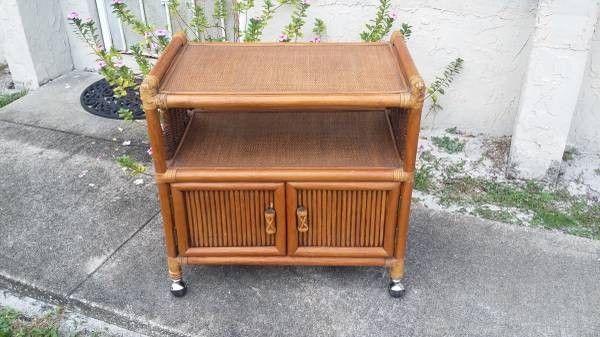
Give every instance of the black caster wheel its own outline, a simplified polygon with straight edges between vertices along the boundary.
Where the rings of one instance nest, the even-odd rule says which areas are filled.
[[[394,298],[399,298],[404,296],[405,292],[405,288],[401,281],[396,281],[392,280],[389,285],[389,288],[388,288],[390,296]]]
[[[183,280],[178,280],[172,282],[170,290],[171,294],[176,297],[182,297],[186,294],[187,290],[187,286]]]

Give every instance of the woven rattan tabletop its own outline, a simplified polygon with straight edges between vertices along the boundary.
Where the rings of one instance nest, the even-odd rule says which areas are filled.
[[[177,54],[160,83],[159,92],[171,94],[246,95],[359,94],[395,94],[408,92],[407,84],[392,46],[386,43],[272,44],[268,43],[254,44],[215,44],[187,43]]]

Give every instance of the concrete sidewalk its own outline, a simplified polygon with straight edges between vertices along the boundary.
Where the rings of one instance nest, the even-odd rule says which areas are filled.
[[[489,222],[469,217],[456,216],[416,207],[412,214],[405,297],[400,300],[387,297],[385,272],[382,268],[250,267],[190,267],[183,270],[189,289],[185,298],[174,298],[169,295],[160,218],[151,176],[144,176],[145,184],[137,186],[113,161],[116,156],[126,153],[139,160],[148,162],[142,124],[132,124],[119,131],[122,124],[88,115],[77,106],[79,92],[96,78],[94,74],[75,72],[36,91],[0,111],[0,286],[75,307],[90,315],[149,335],[206,336],[531,336],[600,336],[600,242],[534,229]],[[132,146],[121,146],[123,140],[132,140]]]

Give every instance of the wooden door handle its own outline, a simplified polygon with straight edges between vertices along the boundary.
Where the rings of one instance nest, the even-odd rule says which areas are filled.
[[[272,202],[269,207],[265,209],[264,213],[266,224],[266,233],[269,234],[274,234],[276,233],[275,220],[276,212],[274,208]]]
[[[307,217],[307,210],[304,206],[299,206],[297,209],[298,226],[297,228],[299,232],[307,232],[308,230]]]

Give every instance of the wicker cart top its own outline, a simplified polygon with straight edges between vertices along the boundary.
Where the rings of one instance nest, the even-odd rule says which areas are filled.
[[[249,95],[260,94],[332,94],[393,93],[407,92],[408,88],[389,44],[218,44],[189,44],[184,46],[161,82],[159,92],[172,93]]]
[[[147,79],[146,88],[150,87],[150,95],[142,95],[145,102],[152,99],[158,107],[239,108],[250,108],[349,107],[372,108],[413,106],[418,97],[422,82],[400,36],[393,37],[391,43],[307,43],[293,44],[271,43],[244,44],[220,43],[188,43],[183,34],[176,34]]]

